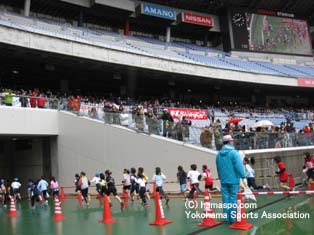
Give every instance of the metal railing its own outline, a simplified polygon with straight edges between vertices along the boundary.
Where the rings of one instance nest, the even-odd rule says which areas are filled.
[[[131,106],[124,106],[124,111],[121,112],[119,109],[112,109],[104,107],[103,104],[79,102],[78,100],[69,100],[66,98],[50,98],[29,96],[13,95],[11,105],[9,106],[32,108],[43,108],[67,111],[71,112],[79,116],[83,116],[102,121],[107,124],[118,125],[143,133],[149,134],[153,134],[166,137],[187,143],[205,147],[216,150],[220,149],[222,145],[222,136],[225,134],[231,134],[234,139],[235,145],[238,150],[263,149],[272,148],[280,148],[304,146],[314,145],[314,132],[309,133],[267,132],[243,132],[223,133],[220,129],[212,128],[205,136],[207,141],[201,141],[201,134],[205,130],[201,127],[181,123],[177,121],[175,122],[165,121],[161,119],[162,108],[152,109],[152,116],[146,115],[141,111],[136,113]],[[5,96],[0,96],[0,105],[7,105]]]

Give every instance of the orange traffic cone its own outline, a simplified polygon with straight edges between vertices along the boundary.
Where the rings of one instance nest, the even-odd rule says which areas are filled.
[[[253,224],[249,224],[247,221],[246,217],[245,210],[242,198],[242,194],[240,190],[238,193],[237,204],[236,218],[236,222],[230,226],[228,227],[232,229],[247,230],[251,229],[253,226]]]
[[[15,203],[14,198],[15,197],[10,197],[10,210],[8,214],[9,217],[17,217],[18,215],[16,211]]]
[[[109,223],[114,222],[117,220],[113,218],[112,219],[111,210],[110,212],[110,207],[108,199],[108,197],[105,193],[104,198],[104,206],[103,215],[103,219],[98,222],[105,223]]]
[[[60,203],[59,198],[58,200],[58,196],[56,196],[55,199],[55,213],[53,218],[51,219],[56,221],[60,221],[64,220],[64,216],[62,214]]]
[[[213,227],[220,224],[222,223],[214,220],[213,216],[213,212],[210,205],[210,195],[208,190],[205,190],[204,195],[204,212],[205,216],[202,222],[196,225],[199,226]]]
[[[294,178],[292,173],[290,173],[289,176],[289,186],[290,188],[294,188],[295,186]]]
[[[171,221],[166,219],[163,210],[162,203],[161,201],[159,192],[156,192],[155,201],[155,221],[151,222],[150,225],[163,225],[168,224],[173,222]]]
[[[65,188],[61,187],[61,195],[60,199],[62,200],[66,198],[64,191],[64,189]]]

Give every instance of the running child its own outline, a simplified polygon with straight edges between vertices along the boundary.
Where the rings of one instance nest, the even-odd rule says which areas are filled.
[[[14,197],[15,202],[18,198],[20,201],[21,197],[20,192],[21,184],[18,179],[18,178],[15,177],[13,180],[13,181],[11,184],[12,194]]]
[[[187,180],[188,178],[191,182],[191,185],[192,187],[189,193],[188,197],[191,201],[194,197],[194,192],[196,191],[200,194],[204,193],[199,189],[199,180],[201,179],[201,175],[198,170],[197,172],[197,168],[196,164],[193,164],[189,167],[192,169],[188,172],[187,176]]]
[[[187,173],[184,171],[182,166],[178,166],[177,179],[180,185],[180,192],[183,193],[186,191],[187,186],[186,182],[187,184]]]
[[[34,183],[33,182],[31,179],[29,179],[27,184],[28,196],[28,200],[31,200],[31,189]]]
[[[56,197],[59,198],[59,185],[58,181],[56,181],[55,177],[51,177],[50,187],[53,199],[54,198]]]
[[[166,176],[161,172],[161,168],[160,167],[156,167],[155,172],[152,179],[156,184],[156,192],[159,192],[161,196],[161,198],[165,198],[166,202],[166,204],[167,206],[169,202],[169,198],[165,192],[164,193],[163,187],[163,183],[166,178]]]
[[[124,169],[123,172],[123,181],[122,179],[123,186],[123,190],[124,194],[127,194],[129,198],[129,193],[131,189],[131,180],[130,171],[128,169]]]
[[[90,183],[87,177],[85,172],[81,172],[80,174],[80,178],[78,182],[78,183],[77,187],[78,186],[80,190],[87,207],[89,207],[88,195],[88,191]]]
[[[96,172],[94,177],[93,178],[90,182],[90,183],[94,183],[96,187],[96,191],[100,194],[101,189],[100,180],[100,173]]]
[[[79,174],[75,174],[74,182],[75,188],[75,192],[81,191],[80,190],[80,186],[79,188],[78,183],[80,179],[80,178]]]
[[[131,168],[130,181],[131,179],[131,190],[130,192],[131,200],[134,201],[134,197],[138,195],[139,193],[139,185],[136,181],[137,179],[136,170],[135,168]]]
[[[212,192],[220,191],[221,190],[217,187],[213,187],[213,179],[209,169],[208,169],[207,165],[203,165],[202,167],[204,182],[205,180],[205,190],[210,190]]]
[[[100,193],[101,197],[104,197],[105,193],[106,195],[107,189],[107,184],[105,175],[102,173],[100,173]]]
[[[144,172],[144,168],[143,167],[139,167],[138,170],[138,175],[143,175],[145,179],[146,183],[147,186],[147,184],[148,177]],[[148,190],[146,186],[146,190],[145,195],[147,198],[148,199],[150,199],[149,188]]]
[[[278,167],[277,171],[275,172],[278,176],[279,174],[280,187],[288,191],[292,189],[287,185],[288,179],[288,174],[286,170],[286,168],[284,164],[281,160],[281,158],[280,156],[276,156],[275,155],[274,160]]]
[[[0,190],[1,204],[4,209],[7,205],[6,205],[8,194],[6,184],[4,179],[1,179],[0,184]]]
[[[270,190],[270,186],[268,184],[261,186],[257,186],[255,182],[255,171],[251,166],[249,163],[250,161],[249,159],[245,157],[243,160],[245,175],[247,180],[247,184],[248,186],[252,191],[262,189],[266,189]],[[254,158],[252,158],[251,161],[252,164],[254,164]]]
[[[106,181],[107,185],[107,189],[106,194],[108,196],[109,204],[110,202],[110,194],[113,194],[114,196],[120,204],[120,207],[122,211],[124,207],[124,204],[121,199],[117,194],[117,190],[115,186],[115,181],[113,177],[111,176],[112,172],[110,170],[106,170],[105,173]]]
[[[305,152],[304,155],[304,160],[303,173],[305,173],[306,174],[308,178],[307,180],[309,185],[313,185],[314,183],[314,159],[310,154],[309,152]]]
[[[144,206],[147,207],[148,207],[148,205],[146,195],[146,185],[147,183],[146,178],[143,173],[138,173],[138,178],[137,176],[136,182],[139,186],[139,194],[142,200]]]
[[[39,190],[43,197],[45,201],[45,205],[48,205],[48,196],[47,192],[48,186],[49,185],[47,181],[42,177],[44,176],[41,176],[41,178],[39,182],[38,181],[37,189]]]
[[[31,197],[31,205],[32,209],[35,209],[36,205],[36,201],[39,202],[40,200],[40,198],[41,192],[39,191],[37,185],[38,187],[39,180],[37,180],[36,184],[34,181],[30,179],[29,181]]]

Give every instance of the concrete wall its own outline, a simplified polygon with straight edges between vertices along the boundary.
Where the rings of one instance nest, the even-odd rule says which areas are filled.
[[[27,187],[27,182],[29,178],[36,180],[40,178],[43,174],[43,150],[42,146],[43,140],[42,138],[32,138],[32,144],[30,149],[18,150],[15,146],[15,141],[12,141],[10,137],[4,140],[1,140],[1,144],[4,144],[4,151],[0,155],[0,177],[9,180],[11,183],[14,177],[18,177],[22,185],[23,194],[26,195]]]
[[[159,58],[154,56],[139,54],[135,51],[125,51],[110,47],[111,46],[103,47],[106,45],[97,45],[97,41],[92,43],[87,41],[76,41],[68,36],[62,38],[62,35],[55,35],[55,37],[31,32],[24,31],[4,26],[0,26],[0,42],[13,45],[49,52],[62,54],[116,64],[130,66],[174,73],[204,77],[208,79],[212,78],[226,80],[238,81],[263,84],[292,86],[297,87],[297,79],[289,77],[285,77],[259,74],[254,74],[246,72],[241,72],[230,70],[218,69],[204,65],[200,63],[185,59],[173,58]]]
[[[128,0],[93,0],[95,4],[98,4],[115,8],[122,9],[127,11],[134,12],[135,10],[135,5],[134,1]]]
[[[59,0],[61,1],[69,3],[76,5],[82,6],[85,7],[91,7],[91,0]]]
[[[58,135],[58,111],[54,110],[43,109],[41,110],[29,108],[20,108],[16,107],[14,108],[10,107],[0,106],[1,119],[0,124],[0,135],[38,135],[42,136],[47,135]]]
[[[144,167],[146,173],[151,180],[155,167],[159,166],[167,177],[167,181],[176,181],[177,166],[182,165],[187,172],[191,164],[197,164],[201,172],[201,165],[206,164],[210,167],[214,178],[217,178],[215,163],[216,151],[210,150],[157,136],[141,134],[123,127],[109,125],[83,117],[78,117],[70,113],[47,110],[0,107],[1,115],[0,136],[4,134],[7,142],[3,151],[0,155],[0,168],[1,176],[10,177],[17,176],[22,179],[24,186],[28,177],[37,178],[44,174],[50,174],[56,177],[62,186],[73,186],[74,173],[85,171],[90,179],[94,176],[95,172],[104,172],[107,168],[112,171],[117,183],[121,182],[123,168]],[[308,151],[314,154],[314,146],[293,148],[242,151],[241,154],[250,157],[254,157],[256,161],[255,167],[258,184],[268,183],[275,186],[279,183],[276,177],[259,178],[259,176],[272,176],[277,167],[271,160],[275,155],[280,155],[286,165],[288,172],[292,172],[296,178],[296,183],[300,183],[302,178],[303,152]],[[34,141],[32,149],[21,151],[12,151],[11,139],[6,136],[27,135]],[[166,184],[165,189],[169,191],[178,191],[178,183]],[[48,137],[34,138],[35,136],[51,135]],[[73,192],[72,188],[65,192]]]
[[[159,166],[167,177],[167,181],[176,181],[177,166],[182,165],[186,171],[189,170],[189,166],[194,163],[198,165],[199,170],[201,170],[201,165],[205,164],[209,165],[215,178],[217,177],[215,165],[215,151],[205,149],[196,147],[185,146],[182,142],[169,140],[162,137],[155,136],[149,136],[145,134],[140,134],[122,127],[115,127],[85,118],[78,118],[69,113],[60,112],[59,119],[58,154],[59,176],[59,180],[62,185],[69,186],[73,185],[74,174],[82,171],[86,172],[89,178],[92,178],[96,172],[103,172],[107,169],[111,170],[117,183],[120,183],[122,179],[122,172],[124,168],[138,167],[142,166],[150,179],[152,178],[156,166]],[[166,190],[178,190],[178,184],[165,185]]]

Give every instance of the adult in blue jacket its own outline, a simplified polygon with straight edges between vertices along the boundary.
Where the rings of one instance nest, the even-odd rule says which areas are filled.
[[[224,135],[223,138],[223,147],[218,153],[216,157],[216,165],[218,174],[221,184],[221,188],[223,207],[223,212],[226,217],[225,221],[228,223],[234,223],[236,218],[236,211],[237,195],[239,188],[241,178],[245,178],[245,174],[244,169],[241,158],[238,152],[233,145],[234,143],[233,139],[231,135]]]

